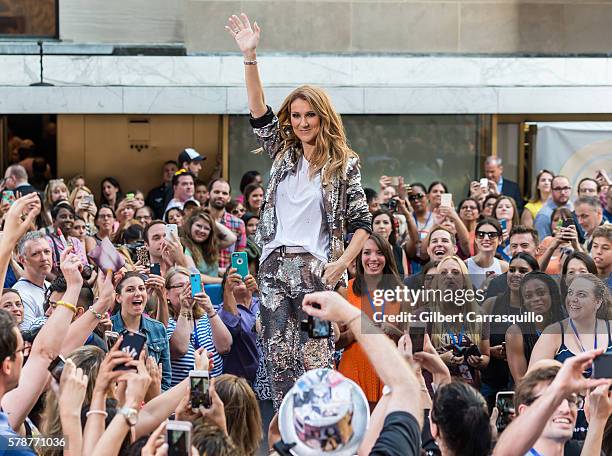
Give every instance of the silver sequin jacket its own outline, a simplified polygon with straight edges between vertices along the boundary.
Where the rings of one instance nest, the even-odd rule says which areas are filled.
[[[327,226],[330,240],[328,261],[332,262],[338,260],[344,252],[344,241],[346,232],[354,232],[358,229],[363,229],[371,233],[371,216],[362,186],[358,158],[350,158],[345,171],[346,180],[336,177],[329,183],[322,186],[324,210],[324,217],[327,221]],[[270,178],[261,209],[261,217],[256,236],[256,242],[260,245],[264,245],[274,239],[276,230],[276,213],[275,209],[276,193],[278,185],[289,173],[296,171],[301,152],[297,147],[291,148],[282,158],[276,156],[283,148],[283,141],[280,134],[278,119],[269,106],[266,114],[259,118],[250,120],[254,132],[263,150],[274,160],[270,172]]]

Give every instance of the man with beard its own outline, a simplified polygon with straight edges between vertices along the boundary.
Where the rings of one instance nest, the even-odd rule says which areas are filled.
[[[567,177],[563,176],[555,176],[552,182],[552,194],[550,199],[542,206],[535,219],[534,226],[538,232],[540,240],[552,235],[551,228],[551,219],[554,209],[560,207],[566,207],[572,210],[572,206],[570,200],[571,190],[572,188]]]
[[[213,219],[222,224],[231,230],[236,234],[237,240],[233,246],[220,250],[219,263],[219,269],[221,274],[231,263],[230,257],[232,252],[245,250],[247,242],[244,222],[239,218],[234,216],[226,211],[225,207],[231,198],[231,188],[228,182],[221,178],[211,181],[209,188],[210,193],[209,206],[209,211]]]

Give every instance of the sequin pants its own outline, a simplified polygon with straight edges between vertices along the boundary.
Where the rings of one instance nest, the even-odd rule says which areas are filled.
[[[304,295],[314,291],[320,291],[326,289],[321,280],[324,263],[308,253],[281,253],[276,249],[264,261],[259,270],[259,275],[261,298],[260,316],[262,325],[264,341],[264,349],[275,411],[279,409],[283,398],[298,378],[308,370],[323,367],[333,368],[333,351],[334,347],[333,336],[325,339],[311,339],[306,332],[300,330],[300,321],[307,318],[301,307]]]

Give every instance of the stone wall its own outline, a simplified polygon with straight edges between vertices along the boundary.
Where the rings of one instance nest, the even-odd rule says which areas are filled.
[[[79,42],[172,43],[185,43],[190,53],[235,52],[232,40],[222,29],[229,14],[243,11],[257,19],[263,30],[262,51],[283,52],[376,53],[382,52],[433,53],[575,54],[608,53],[612,47],[612,2],[608,0],[584,0],[580,1],[556,0],[412,0],[396,1],[378,0],[332,1],[320,0],[303,1],[287,0],[265,1],[151,0],[61,0],[60,5],[60,33],[63,40]]]

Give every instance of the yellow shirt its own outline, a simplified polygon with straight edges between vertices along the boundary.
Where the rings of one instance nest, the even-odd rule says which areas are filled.
[[[528,210],[529,210],[534,220],[535,220],[537,214],[543,206],[544,204],[543,202],[539,201],[534,202],[530,201],[523,207]]]

